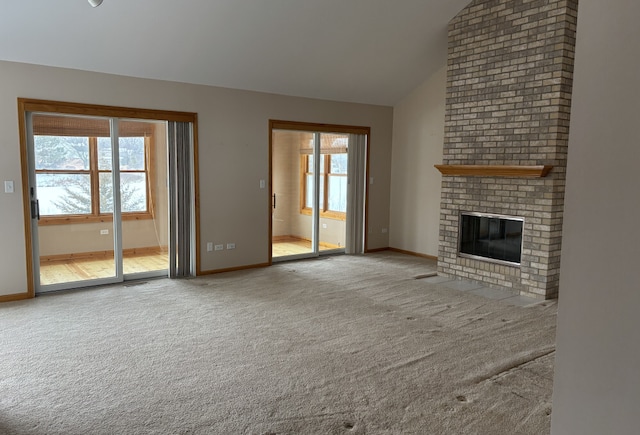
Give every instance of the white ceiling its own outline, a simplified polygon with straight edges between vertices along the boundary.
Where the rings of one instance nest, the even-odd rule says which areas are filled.
[[[334,100],[386,105],[394,105],[444,63],[446,52],[446,25],[470,0],[105,0],[101,6],[93,9],[86,0],[2,0],[0,4],[0,59],[141,77]]]

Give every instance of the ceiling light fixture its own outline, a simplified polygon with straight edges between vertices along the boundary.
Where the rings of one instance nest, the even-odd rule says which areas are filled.
[[[101,4],[103,0],[88,0],[89,4],[94,8],[100,5]]]

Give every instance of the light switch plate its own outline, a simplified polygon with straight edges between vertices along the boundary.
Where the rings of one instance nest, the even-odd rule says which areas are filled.
[[[8,181],[4,181],[4,189],[5,193],[14,193],[14,182],[11,180],[6,180]]]

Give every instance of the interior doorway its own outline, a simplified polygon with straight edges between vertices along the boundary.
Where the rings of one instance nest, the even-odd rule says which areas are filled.
[[[271,262],[314,257],[327,254],[364,252],[365,202],[367,140],[369,133],[368,128],[319,125],[271,121]]]

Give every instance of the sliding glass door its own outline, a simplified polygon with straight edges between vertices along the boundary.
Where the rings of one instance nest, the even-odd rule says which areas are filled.
[[[124,281],[125,277],[166,275],[168,265],[167,242],[167,201],[166,122],[160,122],[33,112],[26,115],[30,186],[31,224],[33,244],[34,281],[36,293]]]
[[[349,150],[350,134],[337,132],[309,131],[289,129],[272,129],[272,227],[271,252],[273,261],[313,257],[327,253],[343,253],[347,245],[348,199],[349,193],[349,177],[364,177],[364,167],[349,170]],[[355,231],[362,231],[364,224],[362,219]],[[364,196],[353,197],[353,201],[364,201]]]

